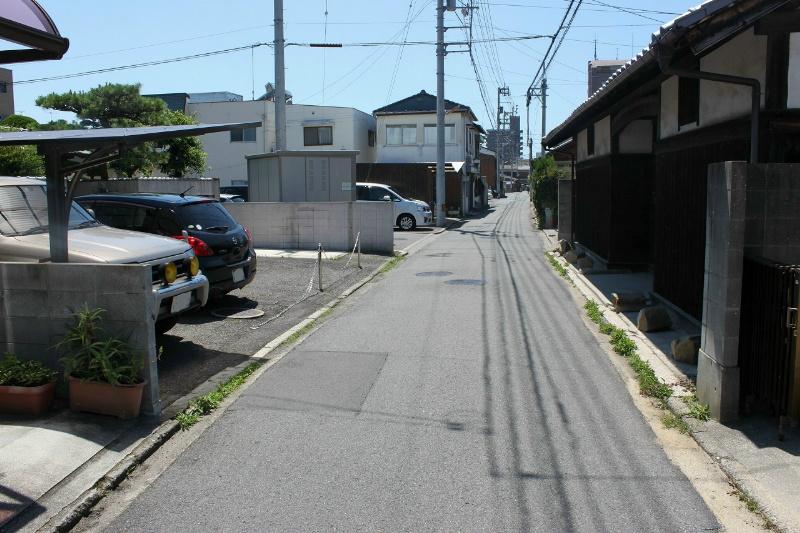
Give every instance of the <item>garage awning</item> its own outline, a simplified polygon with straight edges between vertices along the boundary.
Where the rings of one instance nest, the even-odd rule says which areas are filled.
[[[0,39],[10,41],[24,47],[20,49],[14,49],[0,50],[0,64],[14,63],[50,59],[60,59],[69,48],[69,41],[61,35],[50,17],[35,0],[2,0],[0,7]]]
[[[51,262],[68,262],[68,216],[74,191],[82,170],[105,164],[119,158],[126,149],[143,143],[231,130],[239,128],[254,128],[262,126],[261,122],[234,123],[141,127],[137,128],[107,128],[49,131],[29,131],[0,133],[0,145],[34,145],[45,158]],[[81,150],[90,150],[81,162],[65,164],[63,156],[68,153],[72,154]],[[68,187],[65,178],[73,175]]]

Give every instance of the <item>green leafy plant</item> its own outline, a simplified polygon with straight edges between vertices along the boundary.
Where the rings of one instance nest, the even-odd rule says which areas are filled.
[[[262,361],[256,361],[248,365],[243,369],[220,385],[213,391],[197,398],[193,400],[185,410],[176,416],[176,420],[182,430],[188,429],[199,421],[200,418],[208,414],[217,408],[222,401],[247,381],[248,377],[254,373],[264,362]]]
[[[548,261],[553,268],[562,278],[566,279],[571,282],[568,273],[567,269],[556,259],[552,253],[546,252],[545,254]]]
[[[687,416],[694,418],[701,421],[706,421],[710,419],[711,415],[709,405],[700,403],[700,402],[696,395],[692,394],[683,398],[684,403],[686,404],[689,410]]]
[[[679,416],[672,412],[668,412],[661,417],[662,422],[666,428],[671,429],[676,429],[684,434],[688,434],[690,431],[688,424]]]
[[[57,374],[57,372],[45,366],[41,363],[37,361],[24,361],[12,354],[5,354],[0,361],[0,385],[7,386],[34,387],[51,383]]]
[[[66,335],[55,347],[67,353],[61,360],[65,367],[65,374],[82,380],[104,382],[114,385],[129,385],[141,382],[141,357],[133,353],[129,345],[119,339],[105,335],[100,324],[104,310],[85,308],[75,314],[75,324],[68,329]]]
[[[531,166],[531,170],[529,174],[530,194],[537,216],[538,227],[542,229],[544,225],[544,221],[545,209],[549,208],[553,210],[554,215],[557,216],[558,202],[558,179],[562,174],[558,169],[555,161],[552,155],[548,155],[543,157],[539,157],[533,160]]]

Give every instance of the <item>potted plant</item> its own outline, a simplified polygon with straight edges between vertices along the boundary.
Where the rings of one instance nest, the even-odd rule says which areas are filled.
[[[11,354],[5,354],[0,361],[0,411],[6,413],[13,413],[38,416],[46,412],[52,404],[54,396],[56,371],[46,367],[37,361],[24,361]]]
[[[130,346],[121,340],[104,334],[100,325],[101,317],[105,311],[99,308],[91,310],[87,307],[75,314],[75,324],[68,331],[57,347],[67,353],[62,359],[69,387],[70,408],[74,411],[83,411],[116,416],[120,418],[136,418],[139,414],[143,390],[145,384],[140,375],[142,358],[134,354]]]

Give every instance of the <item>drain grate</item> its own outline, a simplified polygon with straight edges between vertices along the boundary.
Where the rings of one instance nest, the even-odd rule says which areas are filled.
[[[454,274],[449,271],[425,271],[416,273],[416,276],[425,277],[443,277],[448,276]]]
[[[247,308],[220,308],[211,311],[211,315],[218,318],[243,319],[253,319],[261,317],[265,314],[264,310]]]
[[[446,284],[453,285],[481,286],[485,284],[485,280],[479,279],[452,279],[454,280],[449,280],[445,282]]]

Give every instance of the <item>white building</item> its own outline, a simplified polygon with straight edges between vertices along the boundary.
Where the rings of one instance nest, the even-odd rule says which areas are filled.
[[[424,91],[378,109],[373,112],[377,120],[377,163],[435,163],[437,154],[436,97]],[[462,184],[462,211],[467,212],[475,205],[479,190],[482,195],[486,184],[478,185],[480,179],[480,135],[485,132],[481,126],[477,124],[477,118],[468,106],[445,100],[445,161],[461,168]]]
[[[262,121],[263,127],[204,135],[200,138],[207,155],[207,169],[204,176],[218,178],[222,187],[233,185],[247,185],[247,167],[246,156],[275,152],[275,119],[274,102],[269,100],[233,101],[208,101],[196,102],[187,95],[186,112],[201,123],[248,122]],[[376,119],[368,114],[353,108],[343,107],[302,105],[286,105],[287,150],[358,150],[357,162],[375,162]],[[154,95],[167,101],[168,95]]]

